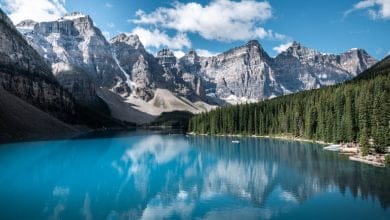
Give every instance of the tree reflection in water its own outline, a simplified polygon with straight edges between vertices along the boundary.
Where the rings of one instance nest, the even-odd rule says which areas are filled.
[[[136,135],[129,137],[40,142],[13,144],[0,148],[0,160],[3,164],[0,168],[0,205],[1,217],[9,219],[38,218],[83,218],[90,219],[141,218],[147,219],[160,218],[256,218],[275,218],[286,213],[290,213],[318,195],[332,194],[336,198],[340,193],[344,195],[346,201],[350,197],[367,202],[359,207],[364,208],[377,199],[387,214],[390,201],[390,191],[388,183],[390,179],[390,170],[354,162],[334,152],[325,151],[317,144],[254,138],[240,138],[240,144],[232,144],[232,138],[224,137],[187,137],[180,135]]]

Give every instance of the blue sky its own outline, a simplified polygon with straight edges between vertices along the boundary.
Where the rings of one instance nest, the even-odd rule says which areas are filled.
[[[352,48],[364,48],[374,57],[381,59],[390,53],[390,0],[296,0],[243,1],[235,0],[194,0],[190,1],[180,0],[176,1],[168,0],[85,0],[81,1],[73,0],[0,0],[0,7],[7,12],[15,23],[23,19],[31,18],[38,21],[51,20],[68,12],[79,11],[90,15],[96,24],[106,36],[112,37],[121,32],[138,34],[145,45],[152,53],[164,47],[171,47],[178,55],[194,47],[203,55],[218,53],[242,44],[251,39],[257,39],[271,56],[275,56],[280,51],[287,47],[294,40],[299,42],[306,46],[328,53],[340,53]]]

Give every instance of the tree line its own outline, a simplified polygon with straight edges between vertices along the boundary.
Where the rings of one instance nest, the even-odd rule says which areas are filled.
[[[368,153],[372,147],[378,152],[384,153],[390,141],[390,57],[388,57],[354,79],[345,83],[313,90],[306,91],[280,97],[256,103],[236,105],[218,108],[214,110],[196,115],[189,120],[188,131],[196,133],[214,135],[223,134],[264,135],[292,135],[296,137],[335,143],[350,142],[358,142],[363,149],[364,154]]]

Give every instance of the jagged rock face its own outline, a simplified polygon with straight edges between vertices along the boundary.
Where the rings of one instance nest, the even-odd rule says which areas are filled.
[[[182,80],[185,82],[187,87],[189,87],[186,92],[189,93],[193,93],[191,92],[195,93],[191,95],[197,96],[201,98],[205,98],[204,83],[201,79],[201,77],[199,77],[193,74],[187,72],[183,72],[181,75]],[[183,90],[182,93],[186,94]]]
[[[200,77],[194,72],[186,71],[187,66],[190,70],[194,70],[196,52],[190,53],[185,57],[188,59],[183,59],[180,61],[175,57],[173,52],[166,48],[158,52],[156,58],[158,61],[159,65],[163,67],[163,76],[166,83],[166,87],[178,95],[183,96],[192,100],[205,100],[203,84]]]
[[[136,35],[130,35],[120,34],[110,40],[111,45],[118,64],[121,68],[121,70],[127,77],[126,83],[132,91],[132,95],[137,96],[147,101],[152,99],[154,95],[154,90],[158,88],[168,89],[178,95],[190,98],[202,94],[198,77],[191,74],[182,75],[177,64],[177,60],[172,51],[168,49],[164,49],[158,52],[156,57],[148,53]]]
[[[348,51],[337,56],[335,60],[338,61],[337,64],[341,66],[341,68],[349,72],[354,76],[356,76],[360,73],[364,71],[376,63],[377,61],[373,58],[364,50],[360,49],[355,49],[355,48]]]
[[[156,57],[158,61],[159,64],[165,68],[175,68],[176,64],[176,58],[173,53],[172,51],[171,51],[167,48],[165,48],[158,52]]]
[[[63,88],[67,89],[72,95],[76,100],[82,100],[84,104],[88,105],[89,104],[93,105],[97,100],[96,92],[95,91],[96,88],[93,78],[86,73],[81,69],[70,65],[70,64],[58,63],[53,65],[53,70],[60,69],[60,71],[56,71],[57,73],[56,78],[61,84]]]
[[[232,49],[220,55],[212,57],[198,57],[194,51],[192,51],[179,60],[181,70],[196,75],[201,76],[207,95],[217,97],[231,102],[254,101],[266,99],[282,95],[323,86],[336,84],[352,78],[377,62],[363,50],[357,49],[338,55],[326,55],[305,47],[296,42],[286,51],[280,54],[275,58],[270,58],[257,41],[249,41],[246,45]]]
[[[116,64],[112,54],[110,45],[106,40],[99,29],[95,27],[90,17],[79,13],[71,13],[55,21],[38,23],[34,25],[33,31],[25,33],[26,38],[29,42],[38,52],[42,56],[51,64],[55,75],[63,75],[62,71],[66,71],[68,76],[66,82],[62,82],[63,77],[58,78],[61,84],[67,86],[70,82],[70,75],[67,66],[72,66],[80,69],[90,76],[84,76],[84,78],[91,77],[97,86],[112,87],[118,83],[118,80],[124,80],[125,78]],[[80,71],[76,71],[74,81],[80,80]],[[88,100],[94,98],[87,93],[80,97],[84,97]],[[76,93],[84,92],[84,89],[76,91]],[[23,23],[18,25],[21,28],[24,24]],[[63,70],[61,67],[65,67]]]
[[[50,68],[33,48],[28,44],[20,33],[16,29],[6,15],[0,9],[0,84],[4,89],[43,110],[63,119],[69,119],[75,112],[73,99],[70,94],[63,89],[54,78]]]
[[[259,100],[270,97],[283,94],[283,91],[274,79],[275,74],[271,66],[271,58],[265,52],[261,46],[257,41],[249,41],[246,45],[232,49],[224,53],[214,57],[206,58],[199,58],[194,51],[183,57],[180,62],[183,67],[183,71],[191,72],[202,77],[202,79],[208,83],[206,90],[209,96],[215,96],[224,99],[239,97],[244,97],[249,100],[254,99]]]
[[[323,86],[336,84],[352,78],[377,62],[363,50],[352,50],[339,55],[329,54],[322,54],[314,50],[305,47],[296,42],[294,42],[290,48],[280,54],[274,59],[273,66],[277,74],[276,79],[289,93],[304,90],[316,88]]]
[[[199,73],[201,68],[200,61],[201,58],[198,55],[195,50],[190,50],[189,52],[182,57],[179,61],[179,67],[182,71],[196,74],[197,76]]]
[[[219,97],[224,98],[233,95],[250,99],[263,99],[274,95],[278,95],[282,94],[280,89],[274,79],[274,72],[271,68],[269,62],[270,59],[257,41],[250,41],[249,43],[242,47],[237,48],[221,55],[217,56],[217,64],[219,70],[222,66],[223,71],[216,71],[215,78],[217,84],[216,93]]]
[[[206,59],[199,57],[195,50],[190,50],[186,55],[179,59],[179,70],[182,75],[182,79],[190,86],[191,90],[195,92],[195,96],[196,95],[203,98],[206,97],[206,93],[212,91],[210,92],[215,92],[215,84],[210,82],[209,80],[205,80],[201,75],[201,67],[202,60]]]
[[[135,85],[135,91],[138,96],[145,100],[150,100],[153,96],[153,91],[155,87],[156,87],[154,82],[152,80],[152,68],[149,63],[147,58],[146,60],[143,55],[139,56],[137,61],[133,64],[131,72],[131,77],[134,81]]]
[[[172,51],[167,48],[165,48],[163,49],[157,53],[156,58],[156,59],[158,63],[163,69],[163,73],[164,81],[168,82],[172,82],[172,85],[175,90],[175,84],[179,83],[175,81],[179,80],[177,64],[177,60]]]
[[[11,70],[16,70],[22,71],[28,74],[31,73],[45,77],[49,79],[54,80],[54,78],[49,67],[48,66],[41,57],[31,46],[27,44],[23,37],[16,29],[12,23],[6,15],[0,10],[0,60],[2,68],[8,68]]]
[[[75,115],[75,106],[72,98],[70,94],[63,89],[58,85],[49,82],[39,77],[35,78],[27,77],[23,75],[13,74],[7,73],[0,70],[0,85],[6,90],[24,100],[30,103],[44,111],[50,113],[58,118],[62,119],[66,121],[72,121],[71,115]]]
[[[133,92],[133,94],[140,97],[145,100],[150,100],[153,96],[153,91],[156,87],[156,84],[154,82],[154,78],[153,73],[158,72],[157,62],[154,57],[145,50],[142,44],[139,39],[137,35],[130,35],[120,34],[110,40],[114,57],[118,65],[123,73],[126,77],[126,81],[122,82],[126,84],[129,89],[128,91],[117,91],[118,93],[128,95]]]

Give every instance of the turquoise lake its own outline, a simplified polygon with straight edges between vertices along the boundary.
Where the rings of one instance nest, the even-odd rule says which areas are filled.
[[[0,145],[0,219],[243,219],[390,219],[390,169],[379,168],[351,161],[335,152],[325,151],[317,144],[257,138],[202,137],[161,134],[150,132],[135,132],[135,133],[98,137],[87,137],[80,139],[16,143]],[[240,143],[231,143],[237,139]]]

